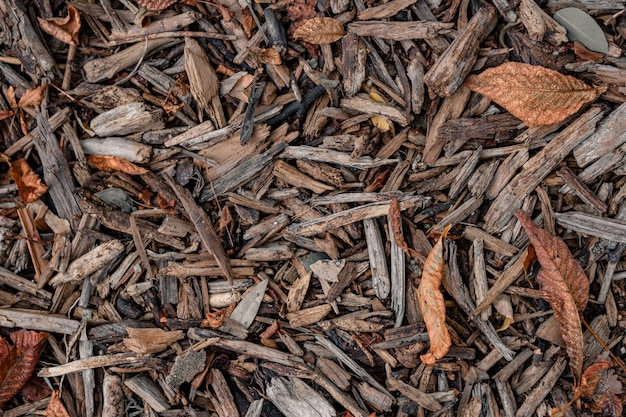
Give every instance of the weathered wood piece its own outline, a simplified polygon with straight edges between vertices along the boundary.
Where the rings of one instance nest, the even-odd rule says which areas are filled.
[[[449,97],[457,90],[471,70],[476,60],[479,46],[484,39],[495,27],[497,20],[496,10],[485,3],[476,13],[457,37],[425,75],[424,82],[428,87],[431,95],[438,95],[444,97]]]
[[[173,190],[182,204],[189,219],[194,225],[206,249],[211,252],[221,269],[223,274],[231,285],[235,282],[229,260],[225,253],[220,240],[217,235],[211,221],[206,213],[194,200],[192,195],[185,189],[178,184],[169,176],[165,175],[164,179]]]
[[[592,108],[579,117],[560,133],[536,155],[524,164],[521,172],[501,191],[492,204],[485,216],[486,223],[484,228],[489,234],[503,229],[515,210],[520,208],[523,200],[554,168],[570,151],[594,132],[596,123],[602,119],[603,113],[597,108]]]

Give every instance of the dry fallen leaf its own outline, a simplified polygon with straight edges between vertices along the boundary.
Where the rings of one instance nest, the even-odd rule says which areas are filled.
[[[76,46],[78,46],[78,33],[81,27],[80,14],[78,10],[72,5],[68,4],[68,14],[66,17],[62,17],[46,19],[38,18],[39,23],[42,30],[63,42]]]
[[[249,47],[248,50],[252,56],[256,58],[260,63],[265,64],[278,65],[282,64],[282,59],[279,53],[275,49],[271,48]]]
[[[576,112],[585,104],[593,101],[608,88],[606,87],[590,87],[581,81],[573,77],[564,75],[548,68],[513,62],[508,62],[499,66],[485,70],[481,74],[468,76],[464,84],[473,91],[483,94],[523,121],[530,127],[558,123]]]
[[[47,417],[69,417],[69,414],[61,401],[60,396],[60,391],[53,391],[47,407],[42,414]]]
[[[130,327],[126,329],[129,337],[123,339],[125,346],[130,350],[139,354],[152,354],[161,352],[180,339],[184,338],[184,334],[182,330],[166,331],[160,328],[132,328]]]
[[[10,163],[10,174],[17,186],[20,196],[25,203],[30,203],[37,200],[48,191],[48,187],[44,184],[39,176],[32,170],[27,161],[23,158],[22,158]]]
[[[451,225],[447,225],[436,244],[430,252],[424,265],[421,282],[417,290],[417,295],[420,309],[424,318],[430,342],[430,350],[427,354],[419,356],[426,365],[434,365],[437,361],[445,356],[451,345],[451,337],[445,324],[446,312],[444,299],[440,289],[444,268],[443,239],[446,237]]]
[[[0,110],[0,120],[3,120],[12,116],[13,116],[14,112],[11,110]]]
[[[148,10],[158,11],[159,10],[163,10],[170,6],[176,2],[176,0],[135,0],[138,4]]]
[[[114,156],[89,155],[88,162],[96,168],[108,172],[112,172],[116,171],[123,172],[130,175],[141,175],[147,173],[147,169],[138,166],[123,158]]]
[[[543,298],[551,304],[555,315],[559,323],[566,350],[570,359],[570,366],[577,382],[580,383],[581,379],[583,359],[583,336],[579,314],[583,311],[588,301],[589,287],[588,279],[580,265],[572,255],[567,246],[560,237],[552,236],[543,229],[536,226],[529,215],[521,210],[517,210],[515,213],[535,249],[537,259],[542,267],[536,279],[539,284]]]
[[[10,345],[4,338],[0,339],[0,410],[4,404],[15,396],[29,380],[39,360],[40,355],[47,337],[47,333],[38,332],[26,330],[19,330],[9,334],[14,345]]]
[[[300,39],[311,44],[331,44],[343,37],[345,34],[342,23],[333,18],[323,17],[315,17],[306,21],[294,31],[294,39]]]
[[[587,368],[584,372],[582,376],[580,388],[580,395],[584,397],[590,397],[594,395],[599,379],[599,372],[603,369],[609,368],[613,366],[612,362],[604,360],[599,360]]]
[[[47,85],[42,85],[37,87],[27,89],[19,100],[18,105],[19,107],[34,106],[38,105],[42,101],[43,97],[43,93]]]

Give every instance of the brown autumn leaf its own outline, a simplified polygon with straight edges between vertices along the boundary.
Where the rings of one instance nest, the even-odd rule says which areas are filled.
[[[8,118],[13,116],[14,114],[15,113],[11,110],[0,110],[0,121]]]
[[[135,0],[138,4],[148,10],[155,11],[163,10],[167,8],[176,2],[176,0]]]
[[[48,187],[44,184],[39,176],[32,170],[27,161],[23,158],[22,158],[10,163],[10,174],[17,186],[20,196],[25,203],[30,203],[37,200],[48,191]]]
[[[60,399],[60,392],[55,390],[52,394],[47,407],[42,414],[47,417],[69,417],[69,414]]]
[[[584,372],[582,376],[580,388],[580,395],[584,397],[590,397],[594,395],[599,379],[599,372],[603,369],[609,368],[613,366],[613,362],[604,360],[599,360],[587,368]]]
[[[307,20],[299,27],[295,31],[293,35],[294,39],[300,39],[311,44],[319,45],[324,44],[331,44],[343,37],[345,34],[342,23],[334,18],[322,17],[314,17],[314,18]]]
[[[130,175],[141,175],[147,173],[147,169],[138,166],[123,158],[114,156],[89,155],[88,162],[96,168],[108,172],[114,172],[116,171],[123,172]]]
[[[286,4],[287,4],[287,11],[289,18],[293,23],[299,20],[304,20],[314,18],[316,13],[315,9],[317,1],[315,0],[288,0]]]
[[[581,81],[573,77],[564,75],[553,70],[543,67],[514,62],[508,62],[496,67],[487,69],[478,75],[469,75],[464,84],[473,91],[484,95],[503,107],[530,127],[558,123],[576,112],[585,104],[593,101],[608,88],[606,87],[590,87]]]
[[[47,85],[42,85],[37,87],[27,89],[21,97],[18,103],[18,107],[36,106],[42,101],[43,97],[43,93]]]
[[[260,63],[265,64],[278,65],[282,64],[282,59],[279,53],[275,49],[271,48],[249,47],[248,50],[253,57],[257,59]]]
[[[388,211],[388,215],[395,242],[407,255],[415,259],[421,265],[428,261],[424,256],[408,246],[408,245],[404,239],[401,224],[401,211],[399,201],[394,197],[392,197]]]
[[[38,19],[41,29],[52,36],[61,41],[78,47],[78,33],[81,27],[80,12],[73,6],[68,3],[68,15],[65,17],[59,17],[47,19],[39,18]]]
[[[419,356],[426,365],[434,365],[437,361],[445,356],[451,345],[451,337],[445,324],[446,312],[444,299],[440,289],[444,271],[443,239],[446,237],[451,225],[447,225],[439,239],[429,254],[424,265],[421,282],[417,290],[417,295],[420,309],[424,318],[430,342],[430,350],[427,354]]]
[[[564,241],[559,237],[550,235],[547,231],[535,225],[530,216],[522,210],[518,210],[514,213],[523,227],[533,246],[538,260],[542,267],[536,279],[539,284],[543,298],[551,304],[555,315],[559,323],[566,350],[570,359],[570,365],[576,381],[580,383],[581,379],[583,359],[583,336],[579,314],[583,311],[588,301],[589,287],[589,282],[582,268],[570,252]]]
[[[39,360],[40,355],[47,337],[47,333],[38,332],[26,330],[19,330],[9,334],[14,345],[10,345],[8,341],[4,338],[0,339],[0,408],[15,396],[29,380]]]

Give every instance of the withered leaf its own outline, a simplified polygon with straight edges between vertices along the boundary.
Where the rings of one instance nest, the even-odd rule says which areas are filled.
[[[148,10],[155,10],[153,11],[163,10],[170,6],[176,2],[176,0],[135,0],[138,4]]]
[[[47,417],[69,417],[69,414],[61,401],[60,396],[60,391],[53,391],[47,407],[42,414]]]
[[[34,106],[38,105],[42,101],[43,97],[43,93],[47,85],[42,85],[37,87],[27,89],[19,100],[18,105],[19,107]]]
[[[606,87],[590,87],[576,78],[559,73],[548,68],[513,62],[508,62],[496,67],[487,69],[478,75],[471,75],[466,78],[465,85],[472,90],[486,96],[526,123],[530,127],[558,123],[576,112],[585,104],[594,100],[608,88]]]
[[[125,329],[130,337],[124,339],[124,345],[130,350],[139,354],[151,354],[163,351],[173,343],[185,337],[184,334],[181,330],[168,331],[158,328],[129,328]]]
[[[552,236],[545,230],[536,226],[529,215],[521,210],[517,210],[515,213],[534,247],[537,258],[542,267],[537,277],[543,298],[551,304],[560,327],[570,361],[570,365],[577,382],[581,379],[583,359],[583,336],[579,314],[583,311],[588,301],[589,287],[589,282],[581,266],[572,255],[564,241],[556,236]]]
[[[0,110],[0,120],[3,120],[12,116],[13,116],[14,112],[11,110]]]
[[[320,45],[323,44],[331,44],[338,40],[345,35],[342,23],[333,18],[323,17],[314,17],[314,18],[307,20],[299,27],[294,31],[294,39],[300,39],[308,43]]]
[[[316,0],[288,0],[287,5],[287,10],[289,18],[293,22],[300,20],[313,18],[315,15]]]
[[[91,165],[98,169],[108,172],[114,172],[116,171],[123,172],[130,175],[139,175],[146,174],[149,170],[138,166],[123,158],[115,156],[89,155],[88,160]]]
[[[62,17],[46,19],[38,18],[39,23],[42,30],[63,42],[76,46],[78,46],[78,33],[81,27],[80,14],[78,10],[73,5],[67,4],[68,14],[66,17]]]
[[[14,345],[10,345],[4,338],[0,339],[0,408],[8,401],[20,391],[30,378],[39,360],[40,355],[47,337],[47,333],[38,332],[26,330],[19,330],[9,334]]]
[[[599,379],[599,372],[603,369],[609,368],[613,366],[612,362],[604,360],[599,360],[587,368],[584,372],[582,376],[580,388],[580,394],[584,397],[591,397],[594,395]]]
[[[39,176],[32,170],[27,161],[23,158],[22,158],[10,163],[10,174],[17,186],[20,196],[25,203],[30,203],[37,200],[48,191],[48,187],[44,184]]]
[[[445,356],[451,345],[451,337],[445,324],[446,312],[444,299],[440,289],[444,271],[444,256],[443,239],[446,237],[451,225],[447,225],[436,244],[430,252],[425,262],[422,274],[422,279],[417,290],[417,295],[420,309],[424,318],[430,342],[430,350],[427,354],[419,356],[426,365],[434,365],[437,361]]]
[[[254,56],[260,63],[265,64],[278,65],[282,64],[282,59],[279,53],[275,49],[271,48],[249,47],[248,50],[252,56]]]

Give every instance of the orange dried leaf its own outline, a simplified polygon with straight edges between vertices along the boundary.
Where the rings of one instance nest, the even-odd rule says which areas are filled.
[[[39,176],[32,170],[27,161],[23,158],[22,158],[10,163],[10,174],[17,186],[20,196],[25,203],[30,203],[37,200],[48,191],[48,187],[44,184]]]
[[[9,86],[6,91],[5,93],[5,97],[6,97],[9,104],[12,109],[16,109],[18,108],[18,104],[16,99],[15,90],[14,86]]]
[[[26,90],[20,99],[18,103],[18,107],[34,106],[38,105],[42,101],[43,97],[43,92],[47,86],[44,85],[32,88]]]
[[[121,157],[112,156],[90,155],[88,159],[89,163],[93,165],[96,168],[108,172],[112,172],[116,171],[123,172],[130,175],[141,175],[147,173],[147,169],[140,167]]]
[[[153,11],[163,10],[170,6],[176,2],[176,0],[135,0],[138,4],[148,10],[155,10]]]
[[[424,265],[421,282],[417,290],[417,295],[420,309],[422,313],[429,337],[430,343],[430,350],[427,354],[419,356],[426,365],[434,365],[437,361],[445,356],[451,345],[451,337],[445,324],[446,312],[444,299],[440,289],[444,268],[444,256],[443,241],[452,225],[448,225],[429,254]]]
[[[69,414],[60,399],[60,391],[54,391],[51,396],[50,400],[46,409],[44,410],[43,415],[47,417],[69,417]]]
[[[10,117],[14,115],[14,112],[11,110],[0,110],[0,120],[3,120]]]
[[[548,232],[534,224],[530,216],[522,210],[517,210],[515,213],[534,247],[537,258],[542,267],[537,277],[543,298],[551,304],[560,327],[570,361],[570,366],[577,381],[581,379],[583,359],[583,336],[579,314],[583,311],[588,301],[589,287],[589,282],[581,266],[572,255],[564,241],[557,236],[551,236]]]
[[[68,15],[64,17],[46,19],[38,18],[41,29],[52,36],[61,41],[78,47],[78,33],[81,27],[80,14],[78,10],[72,5],[68,4]]]
[[[265,64],[278,65],[282,64],[282,59],[279,53],[275,49],[271,48],[249,47],[248,50],[260,63]]]
[[[466,78],[465,85],[472,90],[486,96],[526,123],[530,127],[558,123],[576,112],[585,104],[593,101],[608,88],[604,87],[590,87],[581,81],[573,77],[564,75],[548,68],[513,62],[507,62],[497,67],[488,69],[477,75],[471,75]]]
[[[613,366],[612,362],[604,360],[599,360],[587,368],[584,372],[582,376],[580,390],[582,397],[590,397],[594,395],[599,379],[599,372],[603,369],[609,368]]]
[[[316,17],[306,21],[294,31],[294,39],[300,39],[311,44],[331,44],[343,37],[345,34],[342,23],[333,18],[321,17]]]
[[[402,249],[407,255],[413,258],[421,264],[423,264],[428,261],[425,257],[413,249],[408,247],[408,245],[404,239],[401,224],[401,212],[400,205],[397,199],[394,196],[391,200],[388,212],[388,216],[396,245]]]
[[[287,10],[289,18],[293,22],[300,20],[304,20],[309,19],[315,17],[315,9],[317,1],[315,0],[288,0],[287,5]]]
[[[0,340],[0,408],[8,401],[15,396],[30,379],[37,364],[47,336],[47,334],[28,330],[21,330],[11,333],[10,337],[13,343],[13,347],[4,338]]]

